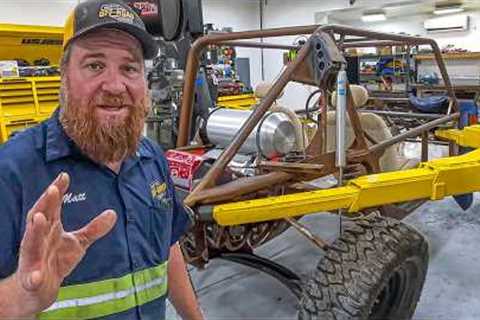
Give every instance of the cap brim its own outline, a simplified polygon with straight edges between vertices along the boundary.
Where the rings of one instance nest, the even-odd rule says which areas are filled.
[[[71,38],[69,39],[67,44],[64,44],[64,47],[68,46],[73,41],[86,34],[98,29],[104,28],[117,29],[125,32],[131,35],[136,38],[140,42],[142,46],[144,59],[152,59],[157,56],[158,52],[158,47],[152,35],[151,36],[148,32],[130,24],[117,21],[113,22],[107,22],[89,27],[76,34]]]

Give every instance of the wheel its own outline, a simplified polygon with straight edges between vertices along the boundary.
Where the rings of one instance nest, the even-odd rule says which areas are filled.
[[[318,264],[312,277],[308,279],[304,285],[300,302],[298,319],[306,319],[365,320],[370,319],[395,320],[410,319],[414,312],[423,287],[428,265],[428,245],[424,237],[413,228],[397,220],[378,216],[374,216],[363,219],[345,222],[342,235],[327,250],[324,257]]]

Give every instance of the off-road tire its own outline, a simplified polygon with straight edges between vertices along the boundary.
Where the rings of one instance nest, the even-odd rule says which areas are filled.
[[[342,235],[328,248],[311,277],[305,283],[300,301],[298,319],[344,320],[348,319],[357,320],[377,319],[386,320],[395,320],[410,319],[413,315],[424,284],[428,263],[428,245],[424,237],[412,227],[394,219],[376,216],[344,222]]]

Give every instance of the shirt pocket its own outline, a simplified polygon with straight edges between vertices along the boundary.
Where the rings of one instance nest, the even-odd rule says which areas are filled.
[[[173,207],[173,197],[165,197],[161,199],[155,199],[150,209],[150,221],[149,240],[151,245],[156,252],[160,252],[162,261],[167,259],[170,247],[172,231]]]
[[[173,208],[173,197],[166,195],[165,196],[159,199],[154,199],[153,198],[151,207],[155,210],[156,213],[161,214],[172,214]]]

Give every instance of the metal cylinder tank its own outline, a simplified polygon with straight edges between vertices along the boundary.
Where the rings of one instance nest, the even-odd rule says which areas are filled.
[[[249,136],[238,152],[245,154],[259,152],[264,156],[269,159],[287,154],[295,149],[297,143],[296,139],[295,128],[290,118],[285,114],[281,112],[273,112],[265,115]],[[206,132],[208,140],[217,147],[224,148],[229,145],[235,135],[240,129],[253,111],[247,110],[243,110],[225,109],[221,108],[213,111],[208,118],[206,126]]]
[[[182,24],[183,15],[181,1],[177,0],[126,0],[125,2],[136,10],[138,14],[144,23],[148,32],[154,36],[161,37],[168,41],[176,40],[180,35],[183,23]]]

